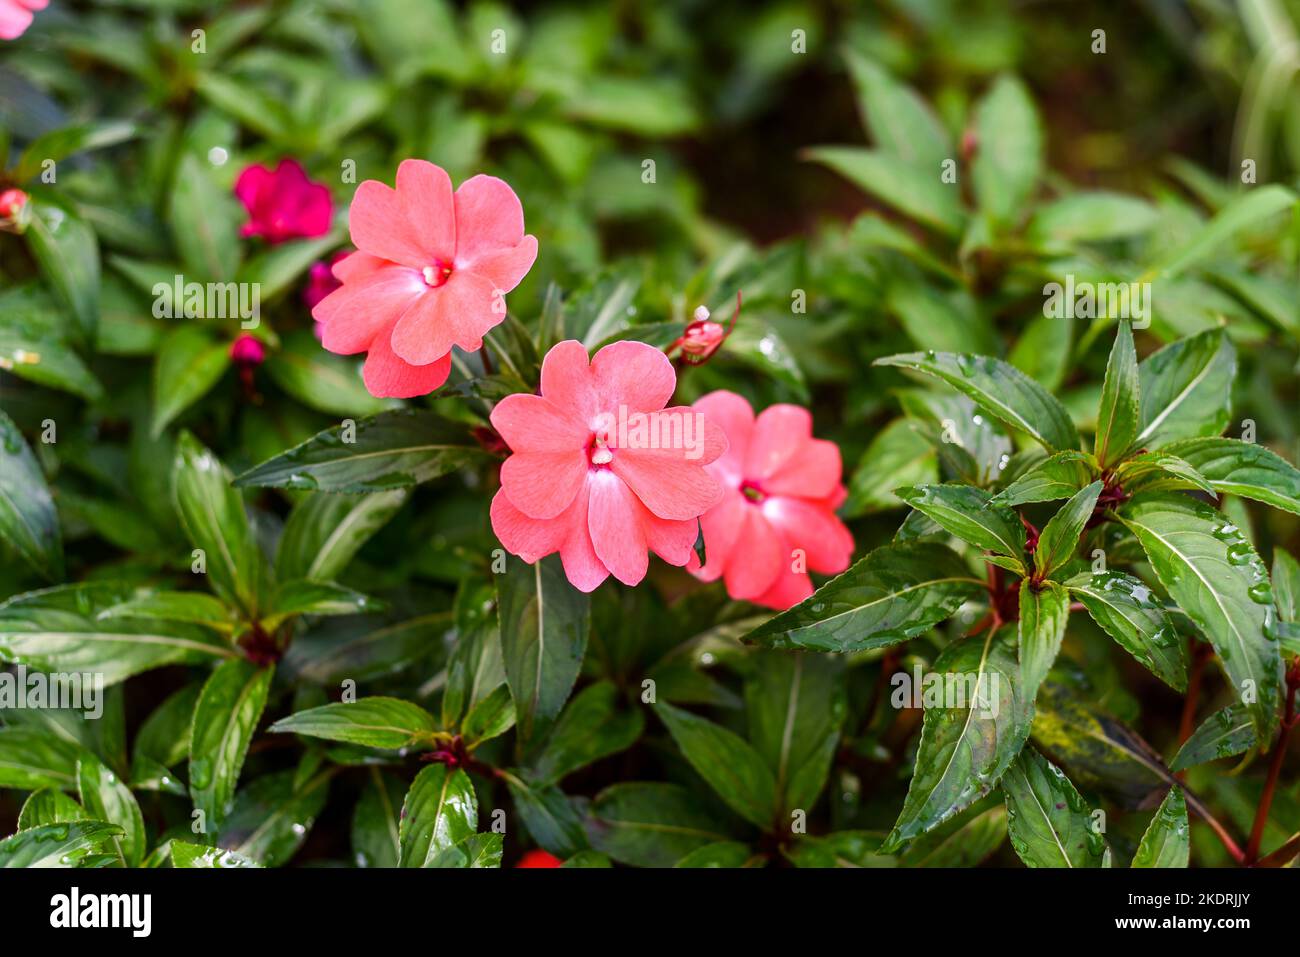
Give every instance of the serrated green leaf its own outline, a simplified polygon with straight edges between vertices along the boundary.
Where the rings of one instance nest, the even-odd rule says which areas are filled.
[[[896,494],[915,509],[925,513],[948,532],[982,549],[1003,555],[1021,564],[1025,558],[1026,531],[1017,514],[1009,508],[992,504],[990,494],[984,490],[965,485],[938,485],[895,490]]]
[[[438,730],[434,717],[417,705],[401,699],[371,695],[349,703],[338,702],[299,712],[277,721],[269,730],[274,733],[290,733],[390,750],[396,750],[429,738]]]
[[[1190,849],[1190,829],[1186,804],[1182,789],[1176,786],[1171,788],[1158,809],[1142,838],[1131,864],[1131,868],[1185,868],[1189,865]]]
[[[1263,446],[1228,438],[1204,437],[1175,442],[1162,450],[1187,462],[1216,493],[1239,495],[1300,515],[1300,470]]]
[[[443,764],[433,764],[420,771],[409,789],[401,812],[399,832],[399,867],[429,867],[441,852],[474,834],[478,820],[477,802],[472,784],[463,770],[449,768]]]
[[[1103,467],[1114,463],[1130,448],[1137,436],[1140,405],[1138,365],[1131,327],[1128,322],[1121,320],[1106,369],[1098,415],[1098,426],[1096,432],[1096,457]]]
[[[1096,481],[1073,495],[1057,512],[1042,529],[1034,555],[1034,564],[1037,575],[1041,578],[1047,576],[1069,561],[1078,545],[1080,535],[1091,516],[1103,486],[1102,482]]]
[[[1084,572],[1069,579],[1065,584],[1071,595],[1079,599],[1096,623],[1156,676],[1179,692],[1185,691],[1187,684],[1187,656],[1185,643],[1176,631],[1165,607],[1143,582],[1126,573],[1109,570],[1097,573]]]
[[[207,831],[214,833],[229,811],[247,750],[263,711],[273,675],[273,668],[262,668],[239,658],[220,665],[206,681],[195,706],[190,745],[189,766],[190,795],[196,809],[204,811]]]
[[[773,827],[777,810],[776,778],[762,758],[748,742],[729,730],[674,706],[661,702],[655,707],[686,759],[731,809],[743,818],[761,828]]]
[[[1139,363],[1140,427],[1133,445],[1153,450],[1181,438],[1219,435],[1228,424],[1231,408],[1231,386],[1236,374],[1236,353],[1230,341],[1218,328],[1169,344]]]
[[[1019,592],[1019,618],[1018,627],[1021,693],[1029,700],[1033,700],[1039,686],[1054,663],[1064,637],[1069,615],[1069,596],[1065,589],[1055,582],[1045,582],[1036,587],[1027,582],[1022,582]]]
[[[1242,703],[1235,703],[1210,716],[1196,728],[1179,749],[1170,764],[1170,770],[1176,772],[1211,761],[1240,754],[1255,746],[1257,739],[1253,717],[1248,709]]]
[[[1065,775],[1056,767],[1032,749],[1025,749],[1002,778],[1001,786],[1006,797],[1008,831],[1014,848],[1026,866],[1068,868],[1100,866],[1104,849],[1104,841],[1092,817],[1091,809]]]

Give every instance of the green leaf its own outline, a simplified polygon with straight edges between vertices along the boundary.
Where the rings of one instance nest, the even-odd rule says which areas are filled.
[[[504,836],[498,833],[484,833],[472,835],[438,853],[427,866],[434,868],[458,868],[462,869],[485,868],[500,868],[502,859]]]
[[[293,674],[318,685],[335,685],[348,678],[358,681],[369,680],[397,672],[425,656],[440,643],[451,621],[451,613],[443,611],[418,616],[373,628],[350,617],[319,623],[309,632],[292,643],[282,665]]]
[[[186,409],[212,389],[230,366],[229,345],[214,339],[202,326],[192,323],[179,326],[166,336],[158,352],[154,368],[152,435],[157,436]]]
[[[291,511],[278,545],[275,566],[279,577],[285,580],[300,578],[331,581],[339,577],[365,542],[389,521],[405,502],[408,494],[404,488],[361,496],[349,496],[321,493],[307,495]]]
[[[78,342],[84,345],[94,341],[99,317],[100,263],[98,242],[93,229],[80,217],[64,207],[33,196],[29,203],[32,213],[25,236],[28,246],[44,277],[60,301],[75,319]]]
[[[328,616],[359,614],[382,610],[384,604],[356,591],[331,582],[300,579],[280,583],[277,587],[262,623],[268,631],[276,628],[286,618],[303,615]]]
[[[385,412],[328,429],[239,476],[236,486],[258,486],[354,493],[383,491],[423,483],[481,460],[483,451],[471,442],[464,427],[422,410],[406,409]]]
[[[118,605],[132,595],[130,587],[114,583],[92,583],[64,586],[18,595],[0,605],[0,659],[22,663],[40,671],[102,674],[105,684],[112,684],[138,673],[169,664],[209,662],[234,656],[234,651],[207,629],[178,622],[124,618],[98,619],[97,611]]]
[[[453,770],[442,764],[433,764],[421,770],[408,791],[401,813],[399,832],[399,867],[428,867],[441,852],[474,834],[477,826],[477,802],[472,784],[464,770]]]
[[[1209,481],[1185,460],[1164,450],[1138,454],[1124,461],[1115,472],[1115,479],[1130,495],[1142,491],[1191,488],[1207,492],[1213,495],[1216,491]]]
[[[904,853],[897,858],[897,865],[910,868],[929,867],[975,867],[1001,846],[1007,838],[1007,813],[1003,802],[989,797],[912,842]]]
[[[446,683],[441,704],[442,723],[447,728],[457,727],[464,712],[485,699],[506,681],[500,640],[494,586],[480,582],[466,582],[457,594],[454,613],[457,640],[448,663]]]
[[[1064,637],[1069,615],[1069,596],[1065,589],[1055,582],[1045,582],[1036,587],[1025,581],[1019,591],[1019,620],[1018,625],[1021,692],[1026,699],[1033,700],[1038,688],[1055,661]]]
[[[506,676],[515,705],[521,739],[529,740],[537,727],[556,717],[568,698],[580,669],[590,629],[590,598],[568,584],[558,554],[528,565],[517,559],[508,560],[506,572],[496,578],[501,647]]]
[[[1266,567],[1246,538],[1227,518],[1209,506],[1183,496],[1141,495],[1126,504],[1118,513],[1119,520],[1137,537],[1162,585],[1213,645],[1238,698],[1249,706],[1260,740],[1270,740],[1278,721],[1282,665],[1277,643],[1265,629],[1274,614]]]
[[[227,282],[234,281],[240,258],[239,217],[241,211],[233,197],[220,187],[198,156],[187,150],[182,152],[177,166],[169,204],[169,222],[176,247],[187,270],[195,280]]]
[[[989,492],[967,485],[938,485],[895,490],[897,495],[914,508],[926,514],[948,532],[980,548],[1014,559],[1019,565],[1025,557],[1026,531],[1017,514],[1009,508],[992,504]]]
[[[12,726],[0,727],[0,788],[13,788],[23,790],[35,790],[41,788],[74,789],[77,784],[77,762],[89,754],[82,747],[42,729]]]
[[[1014,649],[1014,630],[1006,628],[956,640],[944,649],[934,663],[932,673],[943,678],[943,685],[956,691],[948,707],[926,707],[915,768],[901,815],[880,851],[894,854],[905,843],[927,832],[990,792],[1025,743],[1033,717],[1033,701],[1022,692]]]
[[[357,804],[352,821],[351,834],[352,849],[356,865],[362,867],[389,868],[397,867],[400,853],[399,831],[403,797],[402,786],[395,778],[382,772],[377,767],[371,767],[369,780]]]
[[[965,602],[981,592],[984,583],[973,577],[959,557],[946,546],[933,542],[903,541],[879,547],[816,591],[812,596],[745,635],[743,640],[776,648],[843,652],[885,647],[924,633],[951,616]]]
[[[254,868],[262,866],[234,852],[214,847],[198,845],[173,838],[169,843],[169,851],[173,868],[216,868],[221,869],[232,868]]]
[[[1208,482],[1216,493],[1240,495],[1300,515],[1300,470],[1263,446],[1228,438],[1206,437],[1177,442],[1165,447],[1164,451],[1183,460]]]
[[[328,414],[344,416],[374,414],[394,406],[394,400],[373,397],[367,390],[360,373],[360,365],[354,357],[336,355],[325,350],[310,330],[302,329],[285,335],[280,349],[271,353],[264,366],[266,372],[275,383],[288,394],[309,407]]]
[[[242,283],[256,283],[259,288],[260,303],[264,304],[295,285],[316,261],[324,259],[345,240],[340,230],[336,229],[325,236],[308,239],[291,240],[270,246],[248,258],[241,266],[238,273],[238,281]]]
[[[942,161],[953,155],[949,136],[937,118],[922,98],[910,88],[896,81],[885,69],[848,49],[845,54],[857,96],[859,111],[868,127],[877,146],[892,153],[902,160],[939,177]]]
[[[895,866],[896,862],[893,858],[879,854],[877,850],[880,839],[880,832],[864,831],[840,831],[821,837],[804,837],[785,848],[785,856],[798,868],[879,868]]]
[[[640,709],[619,708],[618,690],[611,682],[601,681],[589,686],[573,697],[557,721],[543,748],[532,763],[530,778],[540,784],[555,784],[566,776],[600,759],[627,749],[638,739],[644,726],[644,715]]]
[[[273,674],[273,668],[262,668],[243,660],[233,660],[220,665],[206,681],[195,707],[190,745],[189,768],[190,795],[196,808],[205,812],[207,829],[214,832],[229,812],[246,753],[265,705]]]
[[[1095,448],[1098,461],[1104,467],[1120,459],[1137,438],[1140,403],[1138,365],[1131,327],[1128,322],[1121,320],[1106,369],[1099,409]]]
[[[511,797],[528,833],[542,848],[561,858],[566,858],[588,849],[588,840],[585,833],[578,802],[568,797],[555,786],[535,787],[512,771],[501,772],[507,784]]]
[[[788,823],[790,811],[810,812],[825,785],[848,707],[843,662],[833,657],[799,652],[760,651],[753,659],[753,671],[746,679],[745,696],[750,741],[775,777],[778,819]]]
[[[489,694],[470,708],[461,725],[461,732],[468,746],[472,747],[503,734],[515,725],[516,717],[513,700],[508,687],[504,683],[499,685]]]
[[[1101,866],[1105,843],[1093,820],[1091,809],[1073,785],[1060,770],[1032,749],[1025,749],[1000,781],[1006,799],[1008,831],[1013,846],[1023,862],[1030,867],[1076,868]]]
[[[43,787],[31,793],[23,805],[18,818],[17,830],[21,831],[46,825],[65,823],[87,820],[88,816],[80,804],[54,787]]]
[[[991,357],[927,351],[923,353],[900,354],[875,360],[873,365],[900,367],[936,377],[970,398],[1004,424],[1028,434],[1052,451],[1077,449],[1079,445],[1078,433],[1065,408],[1039,384],[1009,364]]]
[[[1145,584],[1133,576],[1120,572],[1110,570],[1097,573],[1084,572],[1069,579],[1065,584],[1071,595],[1079,600],[1100,627],[1156,676],[1179,692],[1185,692],[1187,684],[1187,656],[1185,643],[1177,633],[1165,607]]]
[[[688,762],[734,812],[756,826],[766,829],[776,824],[777,801],[775,776],[755,749],[747,742],[729,730],[671,705],[659,702],[656,709]]]
[[[1058,243],[1069,246],[1081,242],[1099,242],[1136,236],[1149,232],[1159,220],[1159,210],[1149,202],[1128,195],[1099,190],[1073,193],[1045,204],[1036,211],[1026,231],[1027,237],[1033,241]]]
[[[719,842],[703,846],[685,855],[671,866],[678,868],[743,868],[754,856],[752,849],[746,844],[738,842]]]
[[[50,824],[20,831],[0,842],[0,868],[76,867],[79,861],[94,853],[99,853],[110,840],[122,832],[117,826],[106,822],[86,820],[77,822]]]
[[[1182,745],[1170,764],[1170,771],[1177,772],[1207,762],[1240,754],[1255,746],[1258,740],[1252,715],[1246,706],[1238,702],[1213,714],[1198,726]]]
[[[1300,565],[1292,555],[1281,547],[1275,547],[1271,578],[1279,615],[1283,621],[1294,622],[1300,619]]]
[[[1102,481],[1097,481],[1078,492],[1067,501],[1042,529],[1034,555],[1035,571],[1040,578],[1048,576],[1072,558],[1085,525],[1092,516],[1095,505],[1103,487]]]
[[[974,192],[980,208],[998,224],[1010,224],[1016,221],[1034,192],[1042,172],[1044,145],[1042,125],[1029,93],[1015,76],[1001,75],[975,109],[974,124],[976,150],[971,172]]]
[[[1250,189],[1217,213],[1208,224],[1194,230],[1191,239],[1169,251],[1148,271],[1148,275],[1164,280],[1178,275],[1210,253],[1237,233],[1292,207],[1296,200],[1295,194],[1283,186],[1269,184]]]
[[[275,722],[269,730],[274,733],[291,733],[390,750],[395,750],[429,739],[438,728],[433,716],[413,703],[398,698],[370,696],[348,703],[333,703],[299,712]]]
[[[47,338],[38,338],[15,329],[0,327],[0,367],[6,372],[36,384],[66,391],[95,403],[104,397],[103,386],[73,349],[62,342]]]
[[[1142,838],[1131,864],[1131,868],[1185,868],[1189,865],[1190,849],[1190,829],[1186,803],[1181,787],[1176,786],[1171,788],[1161,804]]]
[[[929,442],[907,418],[899,418],[876,434],[859,461],[849,485],[847,501],[842,513],[849,517],[902,507],[904,503],[892,491],[900,486],[935,484],[938,480],[938,469],[935,454]]]
[[[262,776],[237,793],[232,809],[222,824],[218,842],[220,846],[266,867],[279,867],[287,863],[307,839],[314,822],[326,805],[330,775],[328,771],[308,780],[300,789],[294,789],[294,771],[284,771]]]
[[[91,755],[86,755],[78,763],[78,786],[80,802],[91,819],[108,821],[121,829],[122,834],[111,839],[111,843],[125,867],[138,867],[143,860],[146,849],[146,837],[143,818],[140,808],[130,788],[110,770]]]
[[[137,781],[136,765],[148,760],[164,767],[170,768],[188,756],[190,736],[194,708],[202,687],[200,682],[195,681],[183,686],[158,705],[139,727],[134,740],[132,782]]]
[[[1010,507],[1024,504],[1070,498],[1087,485],[1091,479],[1094,461],[1088,454],[1077,451],[1063,451],[1051,455],[1031,467],[991,498],[992,504]]]
[[[1219,435],[1228,424],[1231,408],[1231,387],[1236,375],[1236,353],[1230,341],[1218,328],[1167,345],[1139,363],[1140,397],[1140,428],[1133,445],[1153,449],[1182,438]]]
[[[806,150],[804,156],[829,167],[867,192],[901,212],[949,236],[956,237],[960,232],[966,216],[962,208],[960,191],[956,184],[946,184],[942,181],[940,168],[925,169],[889,152],[851,147],[824,146]]]
[[[39,464],[16,425],[4,412],[0,410],[0,537],[7,541],[45,580],[56,581],[63,577],[63,553],[59,521],[51,494]]]
[[[620,863],[641,867],[671,867],[688,854],[710,845],[731,841],[734,836],[730,827],[709,811],[706,805],[680,785],[658,782],[614,784],[599,793],[592,803],[588,825],[593,845]]]
[[[174,498],[181,524],[191,544],[204,552],[207,573],[213,588],[226,601],[236,605],[251,617],[256,617],[264,602],[269,569],[249,523],[240,493],[231,486],[231,475],[219,459],[188,432],[182,432],[177,443],[174,471]]]
[[[101,621],[129,618],[155,619],[203,625],[225,631],[232,631],[235,623],[231,611],[218,599],[204,592],[186,591],[156,591],[135,595],[98,613],[97,618]]]
[[[139,131],[134,124],[123,121],[109,121],[78,124],[39,135],[28,144],[10,175],[10,179],[15,183],[20,184],[36,177],[42,170],[47,161],[57,162],[78,153],[107,148],[135,137]]]

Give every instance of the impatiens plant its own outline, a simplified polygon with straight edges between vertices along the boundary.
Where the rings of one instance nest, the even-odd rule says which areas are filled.
[[[1300,241],[1287,19],[1276,3],[1182,5],[1204,32],[1117,29],[1113,5],[1086,4],[1102,39],[1047,6],[975,3],[505,5],[441,0],[0,1],[0,866],[150,868],[1081,867],[1295,866],[1300,859],[1300,791],[1294,755],[1300,673],[1300,423],[1296,422]]]

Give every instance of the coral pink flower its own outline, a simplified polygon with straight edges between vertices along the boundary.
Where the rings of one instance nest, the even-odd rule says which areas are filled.
[[[563,862],[558,858],[544,850],[534,849],[524,853],[515,865],[516,868],[556,868],[561,867]]]
[[[49,0],[0,0],[0,39],[13,40],[22,35],[33,21],[33,11],[46,9]]]
[[[408,159],[399,165],[395,190],[375,180],[360,184],[351,204],[350,227],[352,240],[358,251],[334,267],[333,273],[344,285],[316,305],[312,315],[324,325],[322,343],[327,350],[340,354],[368,353],[364,369],[366,387],[376,396],[409,398],[431,392],[446,381],[453,345],[470,352],[481,348],[483,335],[505,318],[504,295],[518,285],[537,259],[537,239],[524,233],[523,209],[514,191],[501,179],[480,174],[467,180],[453,193],[448,174],[434,163]]]
[[[848,568],[854,545],[850,532],[833,513],[847,495],[841,483],[841,456],[835,443],[813,438],[811,413],[796,405],[780,404],[769,407],[756,418],[747,400],[729,391],[717,391],[700,398],[693,406],[722,427],[728,438],[728,451],[707,468],[726,487],[722,500],[701,518],[706,562],[701,569],[693,561],[691,571],[706,582],[724,577],[729,596],[784,610],[811,595],[812,582],[797,560],[796,549],[801,549],[808,569],[825,574],[836,574]]]
[[[242,171],[236,182],[234,191],[249,213],[250,220],[242,229],[242,236],[262,236],[268,243],[276,244],[290,239],[317,237],[329,232],[332,215],[332,201],[327,187],[309,180],[303,168],[293,159],[282,159],[274,171],[259,165],[252,165]]]
[[[726,438],[717,426],[689,407],[664,408],[677,384],[672,364],[663,353],[644,343],[624,340],[604,347],[590,360],[580,342],[562,341],[543,360],[540,395],[514,394],[495,405],[490,421],[513,451],[500,470],[502,487],[491,502],[493,530],[506,549],[531,563],[558,550],[569,582],[588,593],[611,575],[631,586],[641,581],[648,569],[647,548],[671,564],[685,566],[694,556],[698,517],[719,501],[723,489],[705,468],[726,450]]]

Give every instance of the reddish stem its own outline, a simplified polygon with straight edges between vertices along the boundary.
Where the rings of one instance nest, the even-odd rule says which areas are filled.
[[[1297,723],[1296,706],[1296,696],[1300,683],[1300,657],[1296,657],[1286,675],[1287,691],[1285,711],[1273,750],[1267,780],[1258,807],[1246,851],[1245,860],[1249,866],[1257,862],[1263,835],[1287,748],[1291,728]]]

